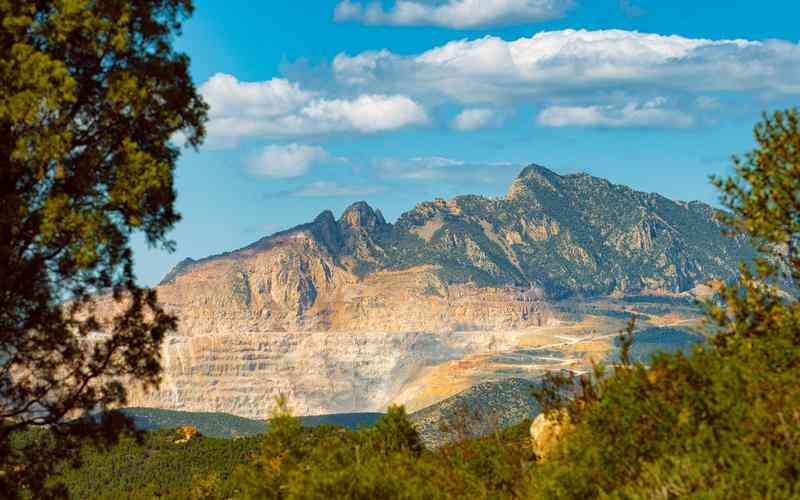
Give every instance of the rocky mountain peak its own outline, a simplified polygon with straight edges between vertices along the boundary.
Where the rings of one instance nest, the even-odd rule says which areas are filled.
[[[525,329],[552,325],[551,301],[567,298],[570,316],[576,303],[599,296],[664,296],[668,302],[688,295],[713,280],[726,281],[738,275],[738,263],[753,254],[745,239],[724,237],[712,207],[697,203],[678,203],[656,195],[638,192],[588,175],[560,175],[533,164],[517,177],[506,200],[469,195],[420,203],[390,224],[364,201],[349,206],[338,221],[326,210],[312,221],[263,238],[244,248],[178,264],[158,288],[159,299],[179,318],[178,329],[162,346],[166,380],[156,392],[131,396],[132,405],[232,412],[263,417],[264,403],[277,394],[304,395],[292,403],[294,408],[306,414],[370,410],[394,402],[417,405],[440,391],[439,379],[456,380],[436,366],[456,366],[459,373],[474,373],[476,363],[449,363],[466,355],[492,353],[487,366],[508,366],[499,358]],[[106,296],[97,306],[103,319],[117,310],[112,296]],[[474,397],[490,402],[487,391],[478,390]],[[521,386],[508,389],[523,392],[529,388]]]
[[[338,226],[333,214],[330,210],[325,210],[317,216],[310,226],[310,228],[315,237],[323,243],[332,254],[336,254],[341,246],[341,236],[339,232]]]
[[[333,213],[329,210],[324,210],[314,219],[313,223],[319,225],[335,225],[336,221]]]
[[[523,198],[533,198],[536,191],[542,188],[552,192],[558,191],[557,187],[562,179],[562,176],[540,165],[532,164],[523,170],[512,183],[507,194],[507,199],[512,200]]]
[[[185,258],[172,268],[168,273],[161,281],[158,285],[161,285],[174,282],[176,278],[180,273],[189,268],[192,264],[196,262],[193,258]]]
[[[395,224],[388,224],[379,211],[362,201],[350,205],[337,221],[328,209],[313,221],[263,239],[240,250],[196,261],[181,262],[164,280],[166,284],[179,275],[198,271],[207,263],[228,260],[236,262],[253,255],[268,254],[293,245],[292,251],[281,255],[296,255],[303,266],[316,259],[320,261],[320,276],[329,276],[333,266],[352,278],[365,280],[382,271],[399,272],[431,266],[440,282],[452,284],[477,283],[486,286],[532,284],[545,290],[548,297],[593,296],[619,291],[632,292],[667,290],[685,291],[710,278],[727,279],[736,274],[739,261],[748,259],[752,252],[745,240],[727,238],[721,233],[714,209],[700,203],[677,203],[657,195],[638,192],[586,174],[560,175],[535,163],[524,169],[512,184],[506,200],[492,200],[479,196],[461,196],[453,199],[424,202],[400,216]],[[328,279],[300,287],[310,289],[328,285]]]
[[[530,178],[535,179],[539,179],[543,178],[548,179],[558,178],[562,176],[545,167],[540,165],[535,164],[531,164],[523,169],[518,176],[518,179],[526,179]]]
[[[380,212],[375,210],[368,204],[364,201],[360,201],[350,205],[343,213],[338,223],[340,228],[345,229],[371,229],[386,224],[384,217]]]

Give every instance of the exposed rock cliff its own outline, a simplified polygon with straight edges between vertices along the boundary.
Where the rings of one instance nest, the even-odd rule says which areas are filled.
[[[166,340],[163,350],[165,379],[157,391],[145,393],[134,387],[129,395],[129,406],[153,407],[178,410],[224,412],[246,417],[265,418],[280,394],[286,396],[288,404],[297,415],[311,415],[384,410],[406,382],[427,367],[476,353],[507,349],[514,345],[518,333],[508,332],[394,333],[388,332],[352,333],[336,332],[260,332],[247,334],[222,334],[172,337]]]
[[[185,259],[166,276],[158,288],[159,300],[180,319],[178,332],[164,346],[165,381],[158,393],[132,395],[132,405],[194,410],[221,411],[262,418],[275,395],[286,392],[299,414],[382,409],[421,368],[503,346],[516,331],[553,324],[555,318],[547,303],[563,297],[587,297],[615,293],[673,293],[687,291],[713,278],[727,279],[735,275],[737,262],[751,254],[744,240],[724,238],[712,207],[698,203],[679,203],[582,174],[561,176],[542,167],[530,166],[518,176],[503,199],[468,196],[422,203],[391,224],[365,202],[352,204],[337,221],[329,210],[307,224],[266,237],[242,249],[198,260]]]
[[[338,220],[327,210],[310,223],[262,239],[243,249],[199,260],[185,260],[169,273],[159,288],[159,297],[181,316],[181,335],[287,330],[392,331],[505,328],[542,324],[549,320],[541,299],[599,295],[611,293],[684,292],[712,278],[726,279],[735,276],[737,263],[751,254],[744,240],[723,237],[713,209],[705,204],[673,202],[658,195],[642,193],[583,174],[560,176],[542,167],[530,166],[514,181],[505,199],[493,200],[474,195],[423,203],[400,217],[396,224],[388,224],[380,213],[363,202],[352,204]]]

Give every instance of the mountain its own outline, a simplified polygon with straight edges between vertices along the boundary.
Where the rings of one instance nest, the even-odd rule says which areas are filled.
[[[185,260],[169,273],[161,285],[180,287],[182,281],[210,273],[230,290],[232,300],[255,317],[267,314],[284,327],[336,328],[336,316],[352,316],[347,303],[364,296],[358,290],[382,283],[428,297],[452,296],[452,290],[514,287],[524,290],[536,290],[549,299],[622,293],[680,293],[713,278],[729,279],[737,275],[737,263],[753,256],[745,239],[724,237],[715,208],[699,202],[675,202],[656,194],[642,193],[586,174],[560,175],[534,164],[522,171],[502,200],[470,195],[421,203],[401,216],[394,225],[386,222],[380,211],[363,202],[352,204],[337,221],[329,210],[322,213],[314,221],[262,239],[243,249],[197,261]],[[396,305],[402,306],[403,300],[397,295]]]
[[[689,300],[707,281],[733,279],[739,262],[753,256],[745,239],[724,237],[716,209],[698,202],[675,202],[656,194],[641,193],[585,174],[561,175],[534,164],[523,170],[501,200],[470,195],[421,203],[392,223],[363,201],[353,204],[337,219],[326,210],[313,221],[263,238],[243,248],[198,260],[186,259],[171,270],[158,287],[159,300],[180,319],[178,331],[164,342],[164,384],[149,395],[132,388],[130,405],[182,410],[223,412],[263,419],[277,394],[285,394],[298,415],[381,411],[396,400],[424,405],[441,400],[483,380],[498,380],[499,365],[485,355],[519,348],[523,336],[528,345],[538,345],[537,332],[560,326],[566,317],[562,303],[577,304],[601,301],[592,311],[606,310],[606,298],[635,297]],[[586,320],[589,327],[566,329],[572,340],[564,345],[564,362],[580,367],[589,363],[588,350],[607,352],[621,315],[629,314],[630,305],[622,304],[606,318]],[[535,377],[549,361],[537,354],[534,367],[514,367],[514,376]],[[591,349],[580,336],[596,330],[598,323],[609,327]],[[98,307],[110,313],[118,307],[107,297]],[[420,387],[431,389],[422,398],[413,398]],[[669,320],[655,318],[653,326],[669,326]]]

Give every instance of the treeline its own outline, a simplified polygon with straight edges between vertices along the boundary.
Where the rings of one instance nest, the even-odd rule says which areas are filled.
[[[181,434],[176,430],[124,431],[112,446],[88,444],[81,449],[79,463],[66,461],[56,467],[57,473],[49,479],[50,487],[73,499],[314,498],[483,498],[513,497],[520,481],[536,460],[528,439],[529,420],[481,439],[470,439],[437,451],[426,449],[402,409],[394,408],[373,426],[355,431],[336,426],[303,427],[300,420],[283,411],[272,419],[270,430],[261,436],[238,439],[196,438],[180,443]],[[46,439],[47,431],[35,430],[18,439]]]

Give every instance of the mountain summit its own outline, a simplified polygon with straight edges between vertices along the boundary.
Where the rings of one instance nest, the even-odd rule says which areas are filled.
[[[409,300],[440,301],[451,315],[454,297],[468,289],[476,293],[510,289],[539,289],[551,301],[574,296],[590,297],[614,293],[681,293],[711,279],[730,279],[736,275],[738,261],[752,257],[745,239],[723,237],[716,210],[706,204],[675,202],[657,194],[644,193],[585,174],[559,175],[539,165],[527,166],[513,182],[505,199],[493,199],[472,195],[420,203],[392,224],[364,201],[351,204],[337,221],[330,211],[323,212],[314,221],[265,238],[245,248],[219,256],[181,262],[163,282],[162,296],[179,295],[182,301],[200,300],[201,295],[269,328],[356,328],[361,320],[364,328],[436,328],[419,309],[400,320],[395,313],[408,308]],[[385,315],[386,325],[374,317]],[[227,309],[222,316],[230,318],[233,312]]]

